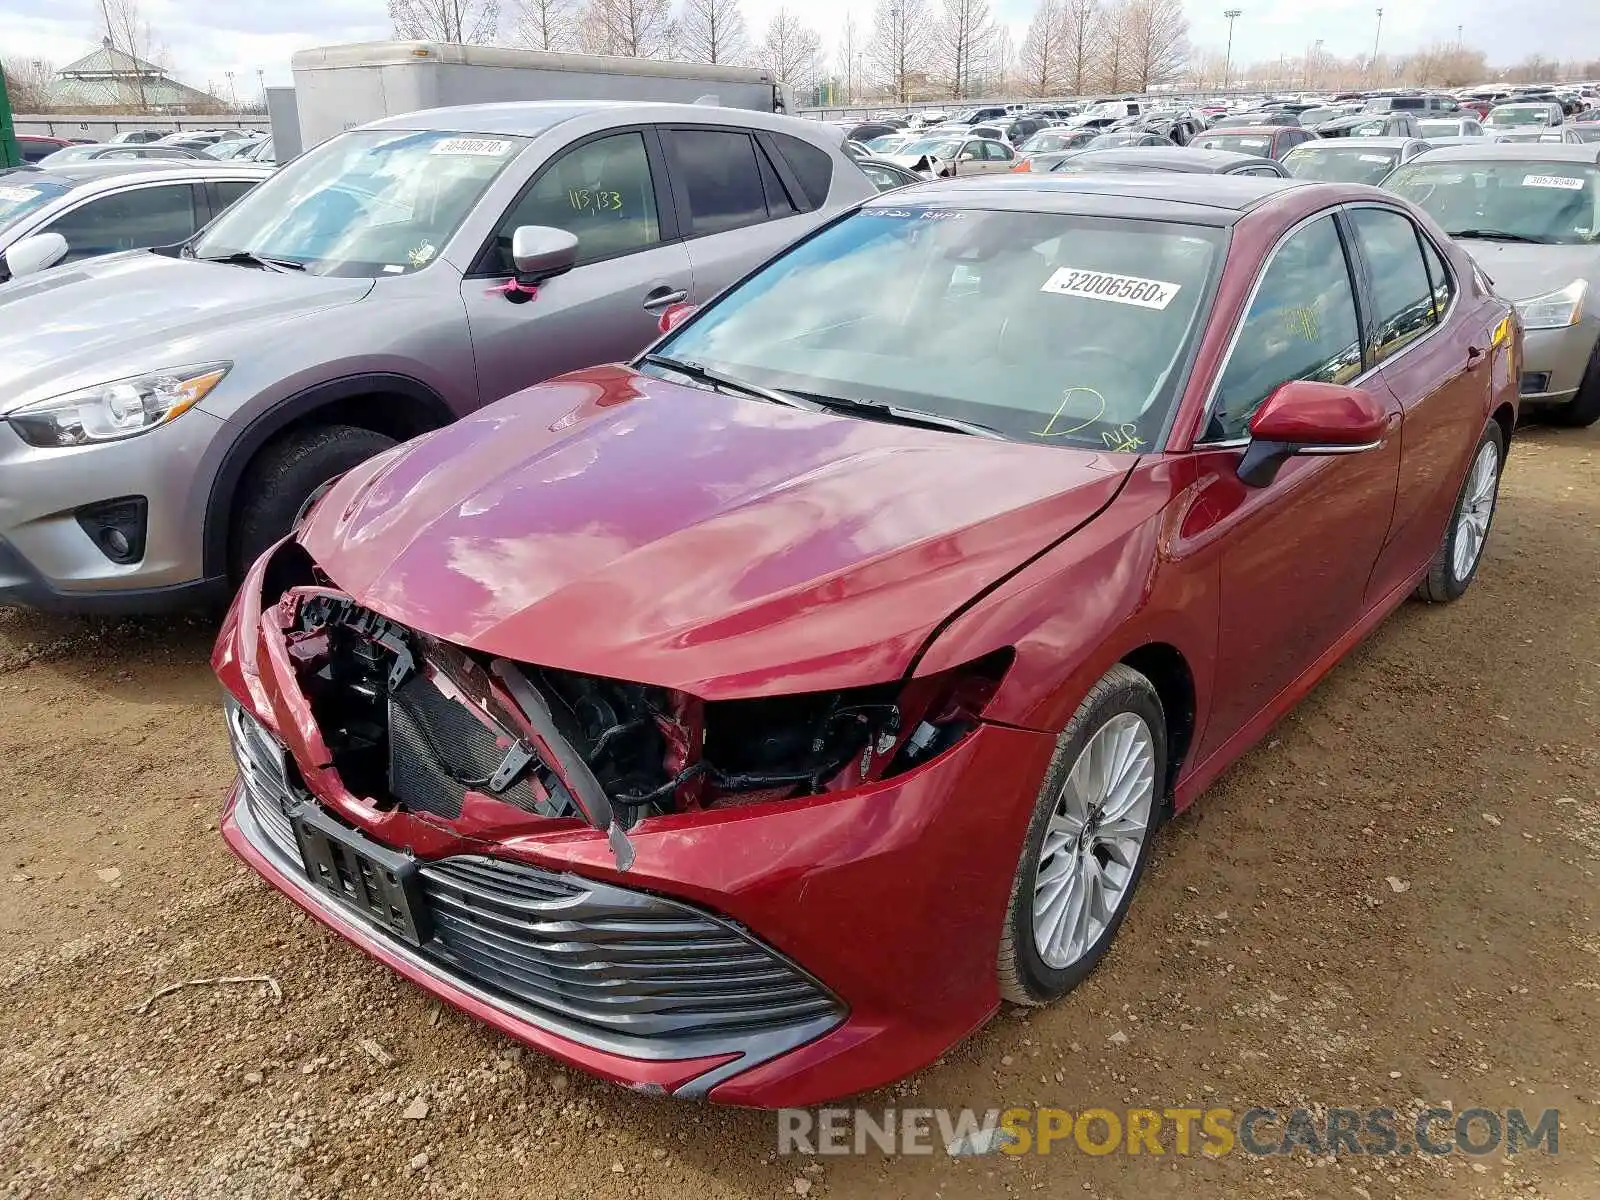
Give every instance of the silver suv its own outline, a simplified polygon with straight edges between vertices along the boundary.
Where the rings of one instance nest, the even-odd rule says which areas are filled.
[[[243,566],[288,530],[301,505],[322,483],[375,453],[521,388],[570,369],[632,356],[656,337],[661,314],[677,303],[702,301],[829,216],[876,193],[843,152],[841,134],[819,122],[703,105],[522,103],[440,109],[382,120],[342,134],[294,160],[182,246],[106,257],[0,287],[0,603],[80,611],[152,611],[224,598]]]

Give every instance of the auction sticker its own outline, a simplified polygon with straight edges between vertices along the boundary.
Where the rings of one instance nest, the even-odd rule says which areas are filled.
[[[1060,268],[1040,287],[1042,292],[1088,298],[1161,310],[1165,309],[1182,288],[1177,283],[1091,270]]]
[[[0,186],[0,202],[13,203],[22,203],[35,199],[40,194],[37,190],[28,188]]]
[[[1386,155],[1370,154],[1361,154],[1358,159],[1363,162],[1378,163],[1387,163],[1391,161],[1390,157]]]
[[[1584,186],[1584,180],[1579,178],[1545,175],[1526,175],[1522,181],[1522,186],[1568,190],[1581,190]]]
[[[443,140],[433,145],[429,153],[437,155],[443,154],[503,157],[511,151],[513,143],[502,140],[458,137]]]

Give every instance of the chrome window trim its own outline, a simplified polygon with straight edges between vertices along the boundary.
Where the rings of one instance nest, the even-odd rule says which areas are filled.
[[[1429,233],[1405,210],[1395,205],[1374,201],[1354,201],[1321,210],[1296,222],[1277,239],[1259,269],[1230,338],[1227,349],[1208,393],[1201,421],[1202,431],[1208,425],[1218,402],[1220,385],[1241,338],[1243,328],[1267,273],[1281,248],[1288,240],[1318,219],[1363,208],[1368,208],[1395,213],[1405,218],[1433,249],[1450,276],[1451,302],[1431,331],[1408,344],[1398,352],[1375,363],[1352,380],[1348,386],[1360,386],[1378,371],[1433,338],[1453,314],[1460,301],[1461,289],[1457,276],[1447,254],[1439,248]],[[1190,448],[1223,449],[1247,445],[1251,438],[1235,438],[1226,439],[1196,439]],[[1360,308],[1357,304],[1357,320],[1360,325]]]

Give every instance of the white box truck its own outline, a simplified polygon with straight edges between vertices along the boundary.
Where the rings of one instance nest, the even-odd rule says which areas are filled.
[[[599,56],[429,42],[390,41],[339,45],[296,52],[291,59],[301,146],[305,150],[345,130],[382,117],[437,107],[522,100],[694,102],[709,97],[722,106],[773,112],[794,112],[789,90],[765,70],[722,65]]]

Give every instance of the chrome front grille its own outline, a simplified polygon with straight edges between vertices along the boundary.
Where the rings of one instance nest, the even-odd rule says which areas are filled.
[[[265,834],[277,850],[298,865],[302,862],[300,850],[287,811],[305,797],[290,780],[285,747],[261,723],[230,697],[226,703],[226,717],[231,743],[247,802]]]
[[[423,951],[530,1006],[550,1011],[567,1021],[637,1038],[677,1037],[786,1027],[840,1013],[838,1003],[815,981],[734,924],[675,900],[515,862],[476,856],[459,856],[422,864],[420,873],[435,936]]]
[[[585,1041],[652,1056],[680,1047],[685,1055],[735,1039],[748,1051],[751,1040],[774,1049],[805,1041],[843,1020],[844,1008],[820,983],[732,922],[669,898],[517,862],[473,854],[417,863],[422,924],[430,933],[413,953],[434,970]],[[251,822],[292,874],[303,877],[304,861],[288,812],[308,800],[277,737],[230,699],[226,717]],[[334,904],[334,898],[315,888],[312,893]]]

